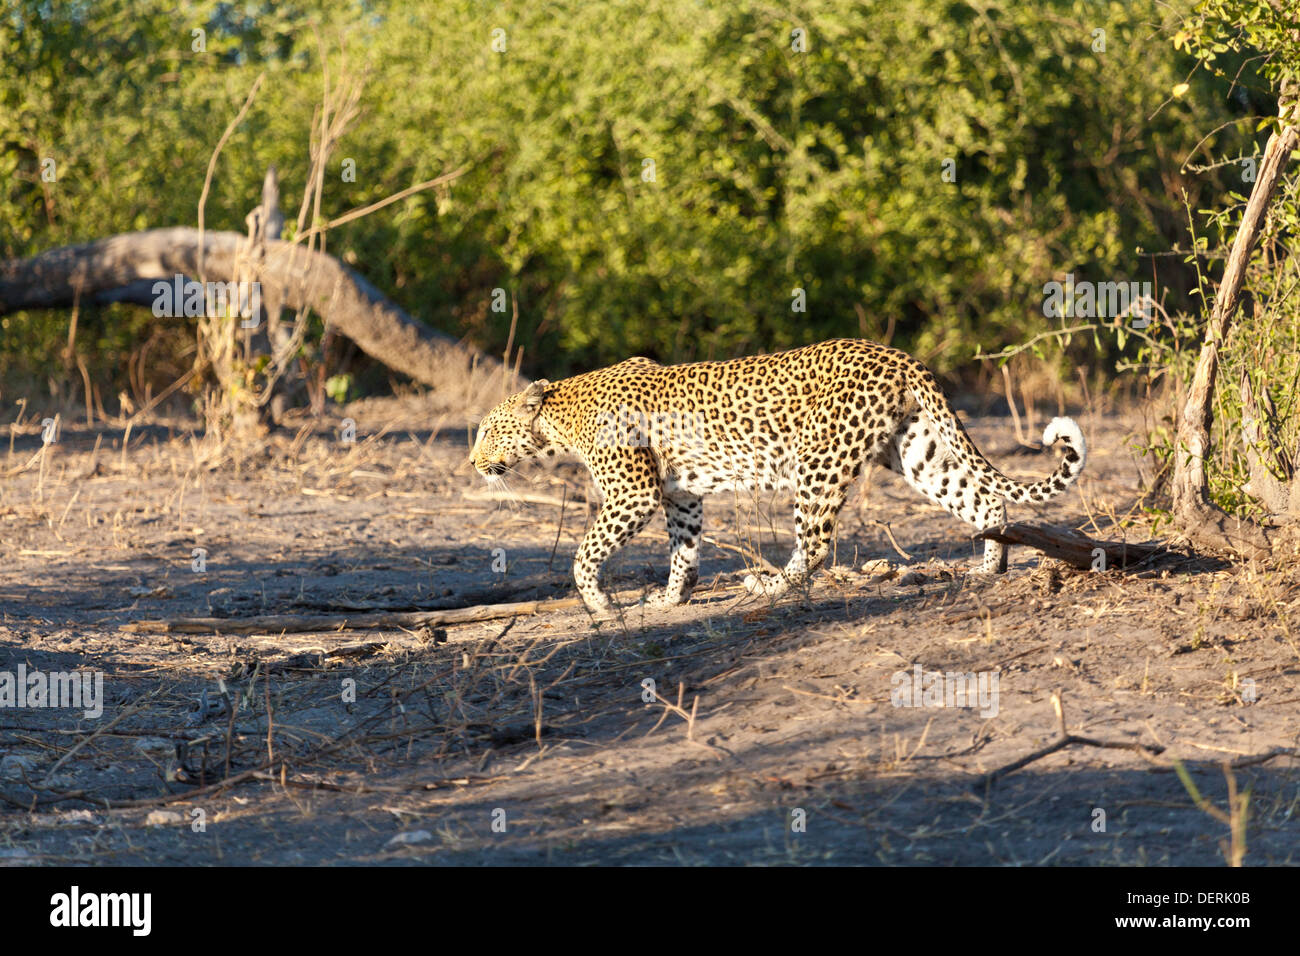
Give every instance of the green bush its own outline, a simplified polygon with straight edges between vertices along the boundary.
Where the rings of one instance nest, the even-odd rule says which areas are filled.
[[[1247,267],[1240,312],[1219,352],[1218,384],[1213,401],[1214,419],[1206,471],[1211,499],[1230,513],[1244,517],[1258,517],[1259,504],[1242,490],[1250,475],[1244,438],[1240,382],[1246,377],[1256,398],[1272,406],[1276,445],[1294,459],[1300,440],[1300,302],[1300,263],[1293,251],[1294,237],[1300,233],[1300,182],[1291,166],[1271,204],[1258,245]],[[1270,92],[1300,81],[1300,43],[1294,10],[1262,0],[1208,0],[1199,4],[1173,37],[1174,46],[1192,53],[1205,74],[1218,79],[1224,89]],[[1213,302],[1222,259],[1236,236],[1253,179],[1254,167],[1229,158],[1223,161],[1240,174],[1235,185],[1192,215],[1193,263],[1206,265],[1198,270],[1199,309],[1173,318],[1164,337],[1149,341],[1140,354],[1149,375],[1189,380]],[[1148,437],[1147,450],[1167,477],[1176,454],[1172,416]],[[1277,125],[1276,104],[1268,103],[1255,127],[1257,143],[1243,155],[1258,160],[1263,155],[1264,137]],[[1259,69],[1240,70],[1243,57]],[[1274,458],[1276,449],[1265,449],[1268,461]]]
[[[908,0],[870,5],[814,0],[787,9],[721,0],[650,0],[635,4],[376,0],[359,17],[353,7],[322,2],[181,5],[115,0],[64,7],[34,0],[9,4],[0,25],[0,256],[13,257],[121,231],[194,222],[209,154],[259,72],[268,74],[255,105],[222,154],[206,212],[208,228],[242,230],[268,164],[278,164],[291,233],[301,195],[325,49],[333,77],[344,67],[366,74],[364,114],[335,153],[321,215],[333,217],[472,160],[474,168],[448,190],[426,193],[330,232],[327,244],[418,317],[499,353],[508,336],[512,313],[491,310],[494,288],[517,298],[526,370],[554,377],[640,353],[671,361],[791,346],[839,335],[886,336],[942,369],[1061,324],[1042,315],[1043,284],[1068,272],[1097,281],[1155,278],[1175,305],[1193,281],[1180,261],[1138,253],[1169,248],[1184,227],[1182,197],[1221,193],[1223,181],[1178,172],[1200,138],[1241,110],[1211,76],[1197,76],[1188,95],[1169,101],[1194,59],[1169,43],[1179,8],[1065,0],[974,4]],[[66,336],[66,314],[0,317],[0,375],[61,375],[51,358]],[[101,374],[117,378],[145,331],[117,309],[83,314],[86,357]],[[40,160],[56,157],[58,182],[40,183]],[[1230,124],[1214,142],[1233,148],[1245,138]],[[1087,343],[1075,343],[1075,358],[1098,364]],[[206,30],[206,51],[193,52],[193,29]],[[355,182],[340,175],[344,158],[355,162]],[[794,289],[804,289],[806,311],[794,311]],[[504,31],[505,51],[492,49],[496,29]]]

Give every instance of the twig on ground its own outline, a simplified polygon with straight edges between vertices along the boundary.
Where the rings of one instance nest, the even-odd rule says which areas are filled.
[[[1136,751],[1144,755],[1163,753],[1166,748],[1162,745],[1141,744],[1136,742],[1104,741],[1072,734],[1067,731],[1060,692],[1053,692],[1051,699],[1056,714],[1060,737],[1053,743],[1011,763],[983,775],[973,788],[977,792],[989,789],[1001,779],[1044,757],[1070,746],[1086,746],[1110,749],[1120,749]]]
[[[47,785],[56,772],[60,769],[75,755],[88,744],[108,732],[125,718],[139,711],[144,705],[144,701],[123,710],[107,724],[101,727],[77,743],[64,754],[49,770],[43,778],[43,785]],[[147,699],[151,701],[156,694],[151,694]]]

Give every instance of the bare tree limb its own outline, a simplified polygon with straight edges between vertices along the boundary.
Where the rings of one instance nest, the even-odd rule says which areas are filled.
[[[1213,547],[1227,547],[1249,557],[1264,557],[1272,551],[1270,536],[1264,527],[1230,517],[1209,502],[1205,460],[1209,448],[1219,351],[1238,309],[1246,268],[1261,232],[1266,213],[1290,155],[1300,143],[1296,105],[1285,96],[1281,125],[1270,137],[1220,283],[1205,334],[1205,338],[1180,419],[1175,444],[1175,458],[1172,491],[1174,515],[1191,541]]]
[[[1155,542],[1136,543],[1108,541],[1090,538],[1077,530],[1049,525],[1037,526],[1020,523],[1012,523],[984,531],[974,536],[979,539],[991,539],[1007,544],[1027,545],[1082,570],[1089,570],[1098,566],[1098,551],[1104,559],[1100,569],[1122,568],[1166,552],[1165,546]]]
[[[359,275],[330,255],[267,237],[260,281],[274,285],[285,308],[313,308],[334,331],[352,340],[362,350],[394,370],[427,385],[472,394],[497,394],[503,378],[514,378],[499,360],[416,320]],[[201,254],[205,271],[212,280],[238,281],[240,258],[249,243],[246,237],[234,232],[208,232],[201,235],[195,228],[177,227],[117,235],[89,243],[50,250],[28,259],[0,262],[0,315],[20,309],[68,307],[78,294],[97,302],[102,295],[145,305],[157,301],[152,284],[198,273]]]

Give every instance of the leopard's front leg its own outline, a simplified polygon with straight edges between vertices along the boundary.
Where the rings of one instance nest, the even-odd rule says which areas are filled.
[[[661,485],[647,449],[623,448],[604,449],[590,461],[593,472],[605,493],[605,500],[578,549],[574,563],[575,581],[580,595],[591,612],[598,618],[609,618],[615,614],[611,596],[601,588],[600,575],[604,562],[645,526],[662,502]]]

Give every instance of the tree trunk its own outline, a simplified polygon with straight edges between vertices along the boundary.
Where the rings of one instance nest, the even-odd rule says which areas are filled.
[[[414,319],[355,272],[327,254],[268,237],[258,271],[260,283],[274,287],[264,296],[289,309],[312,308],[332,330],[347,337],[371,357],[423,384],[487,401],[522,385],[500,361]],[[198,275],[200,233],[196,228],[176,227],[117,235],[81,245],[57,248],[28,259],[0,262],[0,315],[20,309],[68,307],[79,297],[84,302],[127,301],[149,306],[157,302],[153,283]],[[203,267],[206,281],[236,282],[246,275],[247,238],[235,232],[203,232]]]
[[[1282,111],[1282,125],[1269,138],[1258,174],[1237,233],[1215,299],[1201,351],[1180,420],[1176,439],[1172,492],[1174,516],[1192,541],[1216,547],[1229,547],[1247,556],[1261,557],[1272,551],[1269,533],[1258,525],[1232,518],[1210,503],[1204,460],[1209,450],[1213,395],[1218,368],[1218,354],[1237,311],[1247,263],[1256,245],[1269,205],[1290,155],[1300,141],[1300,134],[1295,125],[1296,109],[1289,101]]]
[[[1276,411],[1266,389],[1256,396],[1252,387],[1248,371],[1243,370],[1240,377],[1240,397],[1242,412],[1242,436],[1250,478],[1241,489],[1261,503],[1270,517],[1285,515],[1290,511],[1290,497],[1294,471],[1290,455],[1281,446],[1276,427]]]

